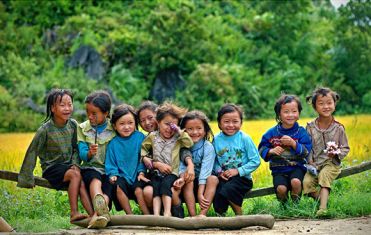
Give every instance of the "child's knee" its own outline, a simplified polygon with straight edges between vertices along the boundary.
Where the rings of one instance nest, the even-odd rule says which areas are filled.
[[[67,179],[72,180],[77,180],[81,181],[82,178],[80,172],[75,170],[69,169],[66,173],[66,175],[65,175]]]
[[[276,189],[276,193],[279,195],[286,195],[287,193],[287,187],[283,185],[278,185]]]
[[[294,179],[291,179],[291,186],[293,189],[297,189],[301,188],[302,182],[301,183],[300,179],[296,178],[292,178]]]
[[[143,195],[143,190],[141,188],[137,187],[134,192],[135,196],[138,197],[142,197]]]
[[[212,175],[208,177],[207,180],[207,184],[214,186],[216,186],[219,182],[218,178],[216,176]]]

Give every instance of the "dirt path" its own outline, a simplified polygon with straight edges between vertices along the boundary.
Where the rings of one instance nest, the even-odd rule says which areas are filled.
[[[162,228],[129,227],[122,227],[118,226],[102,230],[92,230],[76,228],[76,229],[61,231],[61,234],[81,235],[82,234],[127,234],[136,235],[151,234],[155,235],[160,234],[178,234],[176,235],[185,234],[227,234],[225,235],[248,234],[268,235],[275,234],[317,234],[356,235],[371,234],[371,216],[366,217],[362,217],[346,219],[330,220],[308,220],[304,219],[294,220],[277,220],[272,230],[259,227],[252,227],[239,230],[228,231],[212,230],[201,230],[195,231],[177,230]]]

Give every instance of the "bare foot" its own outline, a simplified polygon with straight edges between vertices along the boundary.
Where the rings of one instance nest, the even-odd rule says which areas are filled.
[[[76,221],[82,220],[83,219],[88,218],[88,215],[83,214],[79,213],[74,213],[76,214],[71,214],[70,218],[70,222],[72,223]]]

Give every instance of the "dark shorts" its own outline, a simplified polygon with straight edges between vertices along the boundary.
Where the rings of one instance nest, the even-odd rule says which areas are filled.
[[[111,202],[115,187],[114,186],[114,185],[109,182],[109,178],[108,176],[97,171],[93,169],[81,169],[81,171],[82,177],[88,191],[89,192],[90,192],[89,187],[93,179],[97,179],[102,182],[102,192],[108,196],[110,200],[110,208],[111,206]]]
[[[154,175],[151,179],[153,187],[153,197],[155,197],[165,195],[172,197],[172,193],[171,189],[173,185],[173,184],[178,178],[176,175],[172,174],[164,176],[162,176]]]
[[[227,211],[229,205],[229,201],[241,207],[245,195],[248,191],[252,189],[253,184],[252,180],[242,177],[238,176],[234,176],[227,181],[220,179],[219,183],[217,187],[213,203],[213,206],[216,213],[222,214]]]
[[[276,173],[272,174],[273,178],[273,183],[275,191],[276,193],[277,191],[277,187],[280,185],[284,185],[288,190],[289,192],[291,189],[291,180],[295,178],[299,179],[302,183],[303,181],[303,179],[306,172],[302,169],[298,167],[293,170],[289,172],[280,173]]]
[[[117,194],[118,186],[130,200],[135,200],[136,202],[135,189],[135,183],[132,185],[131,185],[127,182],[125,178],[121,177],[118,177],[116,182],[114,185],[114,192],[112,199],[113,202],[117,211],[119,211],[123,210],[118,199],[117,198]]]
[[[135,188],[138,187],[142,189],[143,189],[148,186],[149,186],[153,187],[152,182],[152,181],[147,182],[143,181],[136,181],[134,185],[135,185]],[[147,178],[151,180],[151,179],[153,176],[154,175],[150,173],[146,173],[145,176]]]
[[[43,172],[42,177],[46,179],[54,189],[60,190],[64,190],[68,188],[69,182],[63,182],[65,173],[70,169],[72,165],[70,164],[65,164],[61,163],[59,164],[53,165]]]

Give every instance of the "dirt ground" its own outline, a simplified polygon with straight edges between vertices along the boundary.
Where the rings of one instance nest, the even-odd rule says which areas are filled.
[[[251,227],[240,230],[230,230],[224,231],[207,229],[209,230],[199,230],[195,231],[167,229],[168,228],[157,228],[117,226],[101,230],[93,230],[83,229],[76,227],[76,229],[61,231],[61,234],[79,235],[84,234],[129,234],[133,235],[156,234],[175,234],[179,235],[197,234],[224,234],[228,235],[245,234],[261,235],[282,234],[317,234],[356,235],[371,234],[371,216],[366,217],[362,217],[346,219],[328,220],[308,220],[304,219],[294,220],[277,220],[272,230],[261,227]]]

